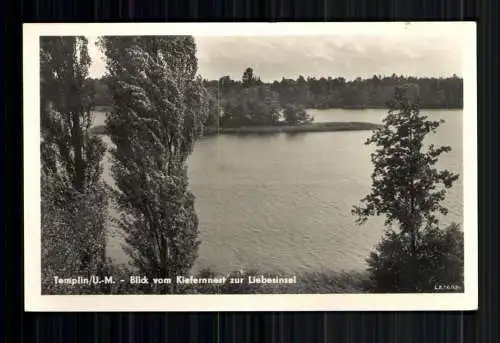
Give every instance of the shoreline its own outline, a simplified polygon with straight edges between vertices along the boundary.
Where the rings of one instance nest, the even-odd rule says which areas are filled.
[[[264,126],[253,126],[233,128],[225,128],[209,127],[205,128],[204,135],[207,136],[218,134],[259,134],[292,133],[323,132],[350,131],[356,131],[373,130],[382,126],[379,124],[364,122],[323,122],[319,123],[313,123],[298,125],[286,125]]]
[[[288,133],[292,134],[296,133],[319,132],[357,131],[375,130],[383,125],[366,122],[322,122],[320,123],[313,123],[298,125],[286,125],[264,126],[251,126],[234,128],[210,127],[205,127],[203,136],[211,136],[219,134],[267,134]],[[105,125],[98,125],[91,128],[92,133],[100,135],[107,135]]]
[[[305,108],[308,110],[314,109],[315,110],[329,110],[333,109],[352,110],[360,110],[381,109],[388,110],[387,106],[382,105],[378,106],[376,105],[372,105],[370,106],[348,106],[321,108]],[[428,105],[424,106],[419,106],[420,111],[421,110],[463,110],[463,106],[437,106]]]
[[[316,107],[306,108],[306,110],[331,110],[335,109],[348,110],[356,110],[360,111],[374,109],[383,109],[387,110],[387,106],[379,105],[381,106],[372,105],[370,106],[349,106],[341,107],[343,106],[337,107]],[[422,110],[463,110],[463,106],[431,106],[427,105],[418,107]],[[112,106],[100,105],[96,105],[93,111],[102,112],[107,112],[112,110]]]

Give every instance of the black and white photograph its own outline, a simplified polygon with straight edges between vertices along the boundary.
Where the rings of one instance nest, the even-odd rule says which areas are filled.
[[[470,23],[435,23],[103,24],[24,24],[25,268],[27,309],[35,310],[292,310],[474,309],[477,305],[477,206],[475,25]]]

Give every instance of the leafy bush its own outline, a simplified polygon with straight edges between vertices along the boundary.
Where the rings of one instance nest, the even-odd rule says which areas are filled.
[[[464,248],[463,233],[457,224],[453,224],[443,229],[433,229],[420,233],[416,248],[416,256],[411,255],[408,248],[410,245],[410,236],[392,231],[387,231],[375,250],[367,260],[369,267],[370,278],[371,282],[370,289],[375,292],[428,292],[443,291],[443,286],[446,291],[463,291],[463,278]]]
[[[370,193],[362,199],[363,206],[355,206],[352,212],[357,216],[357,223],[362,224],[371,216],[385,216],[385,225],[389,228],[375,252],[369,257],[368,262],[374,289],[379,292],[429,292],[444,286],[453,290],[461,290],[463,281],[463,236],[456,224],[441,230],[439,216],[448,214],[448,209],[442,205],[447,193],[459,176],[447,170],[439,170],[436,165],[441,154],[451,151],[451,147],[447,146],[437,147],[433,145],[425,146],[425,139],[429,134],[436,133],[438,128],[443,121],[432,121],[420,112],[418,104],[418,88],[409,85],[396,89],[394,99],[388,104],[390,108],[388,115],[383,121],[383,126],[375,131],[365,144],[373,144],[377,149],[370,155],[374,168],[372,175],[372,185]]]
[[[289,105],[285,106],[283,111],[284,119],[287,124],[292,125],[311,123],[314,120],[313,117],[308,114],[305,110],[303,106]]]
[[[42,294],[93,293],[101,289],[93,285],[85,285],[69,286],[56,284],[54,277],[64,278],[87,277],[91,275],[102,275],[105,256],[105,232],[104,227],[106,219],[106,213],[103,206],[106,202],[106,195],[103,188],[88,189],[84,194],[75,191],[55,178],[47,176],[42,172],[41,232],[42,246],[41,262],[42,266]]]

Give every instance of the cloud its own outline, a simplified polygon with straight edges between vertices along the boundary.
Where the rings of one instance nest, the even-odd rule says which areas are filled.
[[[348,79],[371,76],[375,74],[391,75],[392,73],[419,76],[461,75],[461,43],[457,40],[451,40],[440,37],[381,37],[375,40],[373,36],[357,36],[353,37],[339,36],[302,36],[298,37],[198,37],[197,42],[200,53],[199,58],[200,73],[206,78],[213,79],[226,74],[239,79],[245,67],[250,66],[254,68],[255,73],[267,81],[284,77],[296,77],[300,74],[307,76],[322,77],[320,76],[344,77]]]
[[[92,63],[89,69],[90,76],[94,78],[99,78],[106,73],[106,65],[104,60],[104,56],[97,46],[97,41],[98,37],[91,36],[93,37],[87,37],[88,41],[88,49],[89,55],[92,59]]]
[[[398,74],[417,76],[443,76],[455,74],[461,75],[461,46],[460,37],[456,37],[451,33],[439,35],[396,35],[375,37],[358,35],[354,36],[339,35],[335,36],[268,36],[196,37],[199,72],[206,79],[217,79],[227,74],[235,79],[240,79],[246,67],[252,67],[255,73],[265,81],[279,80],[283,77],[295,78],[299,75],[315,77],[343,77],[347,79],[353,79],[357,77],[369,77],[375,74],[387,75]],[[97,48],[89,46],[89,52],[94,61],[90,70],[93,76],[101,76],[105,71],[105,64]],[[89,37],[89,45],[93,43],[97,37]]]

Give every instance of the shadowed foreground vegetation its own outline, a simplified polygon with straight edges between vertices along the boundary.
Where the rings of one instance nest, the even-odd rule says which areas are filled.
[[[255,270],[249,271],[240,271],[224,274],[215,272],[209,269],[204,269],[194,277],[201,278],[214,278],[219,279],[223,277],[227,279],[225,283],[177,284],[175,294],[316,294],[349,293],[366,293],[372,290],[368,273],[364,271],[336,272],[310,272],[299,274],[273,273],[262,273]],[[99,293],[106,294],[172,294],[171,290],[168,285],[155,284],[152,280],[147,284],[132,284],[128,282],[132,272],[112,266],[112,273],[115,283],[111,285],[98,285]],[[258,277],[260,276],[267,278],[291,278],[296,275],[296,283],[249,283],[249,277]],[[62,286],[51,288],[55,294],[70,292],[70,294],[84,294],[88,292],[88,287]],[[233,283],[229,280],[243,278],[243,283]],[[120,283],[120,278],[127,281]],[[171,282],[175,284],[175,278]]]

